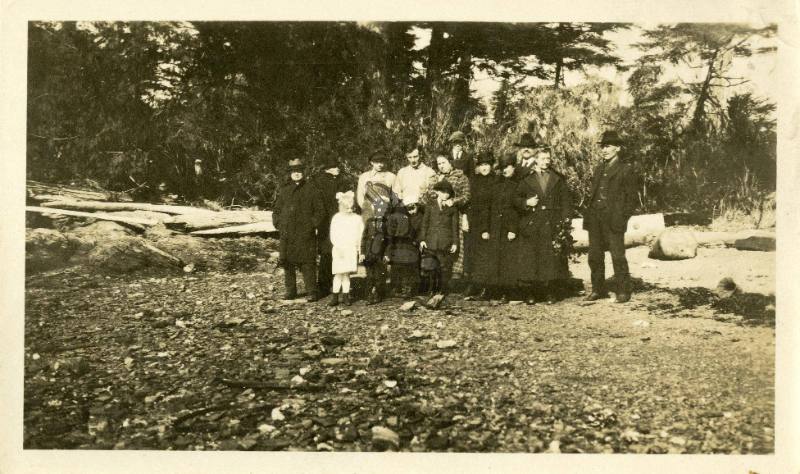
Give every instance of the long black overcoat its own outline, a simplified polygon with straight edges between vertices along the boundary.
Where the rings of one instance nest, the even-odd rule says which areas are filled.
[[[490,260],[488,268],[489,279],[487,284],[503,286],[514,286],[518,284],[517,268],[519,260],[519,214],[514,204],[519,179],[514,175],[510,177],[498,177],[493,193],[490,211],[490,239],[492,243],[495,257]],[[509,240],[508,235],[509,231],[516,235],[513,240]]]
[[[549,180],[545,190],[540,185],[534,172],[521,179],[517,187],[514,204],[520,214],[519,229],[520,242],[516,268],[518,279],[525,281],[545,282],[569,277],[568,256],[558,253],[553,247],[559,221],[570,218],[572,214],[572,197],[565,178],[560,174],[552,170],[547,170]],[[527,206],[526,200],[536,195],[540,199],[534,208]]]
[[[325,212],[320,193],[313,185],[304,179],[298,184],[291,182],[285,185],[280,189],[273,212],[273,223],[278,230],[280,235],[279,250],[281,262],[295,264],[312,263],[316,262],[317,252],[317,239],[316,232],[322,226]]]
[[[496,256],[495,241],[491,239],[491,205],[498,177],[492,174],[486,176],[474,175],[470,180],[470,194],[471,198],[467,210],[467,214],[469,226],[469,232],[465,235],[465,239],[469,239],[465,244],[465,271],[470,274],[473,281],[483,284],[490,284],[494,271],[494,261]],[[490,240],[483,240],[480,234],[490,233]]]

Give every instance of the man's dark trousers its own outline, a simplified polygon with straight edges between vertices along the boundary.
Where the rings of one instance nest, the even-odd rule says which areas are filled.
[[[605,284],[605,250],[610,250],[614,272],[620,291],[630,293],[630,278],[628,262],[625,255],[624,232],[613,231],[610,224],[611,220],[606,209],[596,209],[592,211],[596,217],[588,230],[589,245],[588,260],[591,274],[592,292],[602,294],[606,293]]]
[[[284,272],[286,292],[288,296],[297,296],[296,277],[297,268],[301,271],[303,280],[306,290],[307,297],[317,297],[317,284],[316,263],[306,263],[298,264],[284,263]]]

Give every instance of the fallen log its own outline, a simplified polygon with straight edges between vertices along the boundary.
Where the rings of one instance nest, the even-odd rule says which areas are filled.
[[[32,212],[44,215],[50,214],[55,215],[61,215],[96,219],[121,223],[132,227],[142,232],[146,226],[151,226],[156,225],[159,221],[137,217],[122,217],[100,212],[96,213],[83,212],[46,207],[30,206],[26,206],[26,212]]]
[[[208,237],[235,236],[241,236],[268,233],[274,233],[278,231],[271,222],[259,222],[248,224],[235,226],[231,226],[190,232],[190,235]]]
[[[176,216],[164,224],[169,228],[190,232],[221,228],[228,226],[232,226],[267,222],[271,224],[272,218],[272,211],[255,211],[241,210],[239,211],[221,211],[212,213],[192,214],[187,214]]]
[[[91,200],[101,201],[108,200],[112,195],[125,198],[126,196],[116,193],[93,191],[71,186],[56,186],[28,180],[26,184],[26,189],[29,197],[38,201],[62,199],[68,198],[68,199]]]
[[[192,214],[216,214],[216,211],[188,206],[166,205],[144,203],[128,202],[129,203],[115,202],[85,201],[73,200],[61,200],[42,203],[42,207],[65,209],[79,211],[133,211],[137,210],[166,213],[171,215]]]

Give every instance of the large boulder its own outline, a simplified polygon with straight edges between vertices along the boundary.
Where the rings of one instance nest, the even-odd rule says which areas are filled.
[[[694,235],[690,230],[677,228],[668,228],[661,232],[651,245],[650,251],[648,257],[660,260],[676,260],[694,258],[697,254],[698,243]]]
[[[83,243],[79,239],[70,237],[55,229],[36,228],[38,229],[26,229],[26,245],[25,249],[26,271],[31,272],[46,271],[66,265],[75,252],[82,247]]]
[[[182,260],[164,251],[142,238],[134,236],[125,236],[118,239],[98,241],[93,249],[88,253],[86,263],[102,271],[118,273],[127,273],[142,269],[180,269],[184,264]]]

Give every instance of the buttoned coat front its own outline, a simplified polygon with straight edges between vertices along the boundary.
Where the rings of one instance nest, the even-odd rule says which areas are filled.
[[[597,224],[598,214],[595,204],[599,198],[599,187],[603,174],[606,174],[607,184],[605,204],[607,208],[606,212],[611,229],[616,232],[625,232],[628,220],[633,214],[638,205],[638,196],[635,176],[631,167],[628,163],[618,161],[609,167],[604,161],[595,167],[587,209],[584,213],[583,228],[588,231],[592,229]]]
[[[515,195],[514,204],[520,216],[519,225],[519,238],[520,236],[517,270],[517,276],[520,280],[545,282],[569,277],[568,256],[556,252],[553,246],[555,240],[559,222],[570,218],[572,213],[572,196],[565,179],[560,173],[547,169],[548,183],[543,189],[535,173],[531,173],[520,180]],[[527,206],[527,200],[535,196],[539,198],[536,207]]]
[[[279,245],[280,261],[293,264],[315,263],[317,255],[317,231],[323,223],[325,212],[320,193],[313,185],[304,179],[298,184],[291,182],[283,186],[278,195],[273,213],[273,225],[278,229],[280,237]]]

